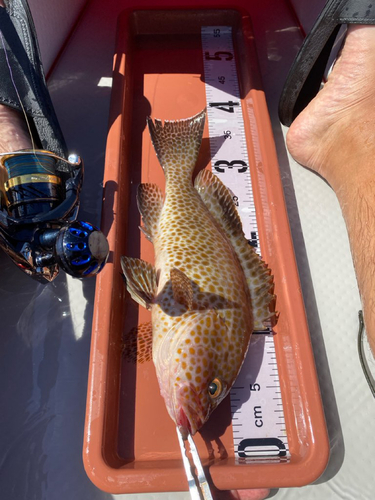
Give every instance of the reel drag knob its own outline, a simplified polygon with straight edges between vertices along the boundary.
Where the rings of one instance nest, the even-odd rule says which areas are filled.
[[[95,275],[101,271],[105,264],[109,253],[109,246],[106,238],[102,232],[90,224],[82,221],[74,221],[63,227],[57,234],[54,251],[57,262],[65,272],[75,277],[80,278],[87,277]]]

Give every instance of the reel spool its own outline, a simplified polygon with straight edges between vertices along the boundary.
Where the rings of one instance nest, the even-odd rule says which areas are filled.
[[[47,212],[59,205],[62,201],[64,197],[62,179],[56,172],[56,167],[57,159],[49,154],[45,151],[38,151],[34,152],[27,150],[24,154],[18,155],[9,154],[2,157],[2,163],[6,169],[8,175],[8,179],[4,184],[8,212],[17,219],[21,219]]]

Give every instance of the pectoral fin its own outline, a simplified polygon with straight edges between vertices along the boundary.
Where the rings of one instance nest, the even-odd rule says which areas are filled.
[[[172,287],[174,300],[178,303],[185,306],[189,310],[191,310],[193,306],[193,288],[191,280],[181,271],[175,268],[170,271],[170,276]]]
[[[150,264],[140,259],[123,256],[121,259],[121,265],[126,281],[127,289],[133,299],[139,304],[148,309],[150,309],[155,297],[157,288],[157,278],[155,268]]]

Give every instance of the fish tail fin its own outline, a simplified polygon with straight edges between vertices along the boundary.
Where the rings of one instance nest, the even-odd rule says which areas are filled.
[[[147,120],[148,125],[152,142],[159,161],[166,175],[173,169],[183,169],[191,173],[195,166],[201,144],[206,114],[206,109],[205,109],[196,115],[186,119],[174,121],[164,121],[163,125],[161,121],[157,119],[153,122],[149,116]]]

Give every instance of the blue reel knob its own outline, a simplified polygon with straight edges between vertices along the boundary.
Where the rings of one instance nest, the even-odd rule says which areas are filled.
[[[56,239],[55,248],[55,253],[56,259],[61,268],[67,273],[75,277],[81,278],[95,275],[101,271],[105,264],[108,257],[109,247],[107,240],[103,233],[90,224],[82,221],[74,221],[63,227],[59,232]]]

